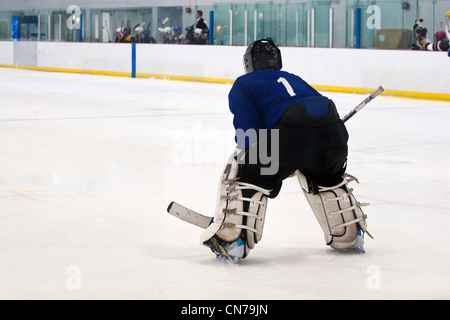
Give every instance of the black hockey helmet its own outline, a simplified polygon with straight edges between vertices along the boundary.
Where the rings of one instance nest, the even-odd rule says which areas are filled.
[[[281,53],[278,47],[274,43],[273,41],[266,39],[262,39],[254,42],[248,46],[244,55],[243,58],[244,69],[246,73],[249,73],[257,70],[270,69],[274,69],[279,70],[282,68],[282,64]]]
[[[427,33],[427,29],[424,24],[423,22],[424,20],[422,19],[418,19],[420,20],[416,20],[413,28],[416,36],[421,36],[426,37]]]
[[[130,27],[126,26],[128,27],[124,27],[123,29],[123,33],[130,34],[131,34],[131,30],[132,31]]]

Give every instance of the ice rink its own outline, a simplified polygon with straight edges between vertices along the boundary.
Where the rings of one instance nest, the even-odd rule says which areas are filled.
[[[366,253],[362,255],[337,252],[325,245],[322,232],[295,179],[286,180],[279,196],[269,201],[263,239],[239,266],[218,262],[209,249],[198,244],[202,230],[166,214],[167,205],[173,200],[205,214],[212,215],[215,207],[218,179],[227,158],[234,148],[234,131],[228,105],[229,85],[40,72],[0,68],[0,299],[315,299],[450,299],[450,103],[379,96],[346,124],[350,135],[348,172],[359,179],[360,185],[353,185],[358,201],[372,203],[364,210],[368,217],[368,229],[375,239],[366,238]],[[342,117],[366,96],[321,92],[334,100]]]

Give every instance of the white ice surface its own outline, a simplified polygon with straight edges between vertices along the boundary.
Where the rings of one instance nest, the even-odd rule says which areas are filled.
[[[168,203],[173,200],[211,216],[215,206],[218,178],[227,157],[234,147],[232,119],[226,100],[231,85],[223,85],[38,72],[0,68],[0,299],[446,299],[450,299],[450,186],[450,103],[403,99],[380,96],[347,123],[350,135],[348,172],[358,177],[361,183],[354,186],[357,200],[373,204],[367,208],[369,230],[375,239],[366,238],[366,255],[344,254],[325,246],[322,232],[294,179],[287,179],[279,196],[269,202],[263,239],[239,267],[218,262],[208,248],[199,245],[200,229],[166,214]],[[329,93],[343,116],[365,98],[361,95]]]

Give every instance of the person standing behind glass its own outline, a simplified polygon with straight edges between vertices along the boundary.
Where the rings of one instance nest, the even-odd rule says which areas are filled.
[[[204,21],[203,17],[203,13],[201,10],[197,10],[195,15],[196,19],[196,23],[194,24],[194,28],[192,29],[202,29],[203,33],[205,33],[209,31],[208,27]]]

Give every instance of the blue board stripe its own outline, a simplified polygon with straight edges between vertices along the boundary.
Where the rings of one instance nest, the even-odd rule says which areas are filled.
[[[132,78],[136,78],[136,45],[134,42],[132,45],[132,74]]]

